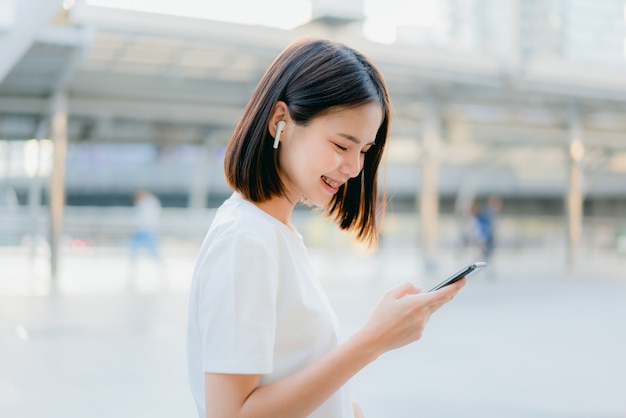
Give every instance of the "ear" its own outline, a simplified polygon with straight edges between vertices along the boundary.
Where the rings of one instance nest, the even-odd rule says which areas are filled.
[[[276,135],[278,123],[281,121],[289,122],[289,116],[288,107],[286,103],[282,101],[277,101],[271,113],[269,122],[268,127],[269,132],[272,137],[275,137]]]

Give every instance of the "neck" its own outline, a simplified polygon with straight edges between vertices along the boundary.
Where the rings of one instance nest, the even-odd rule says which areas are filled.
[[[288,199],[284,197],[275,197],[275,198],[262,202],[251,202],[262,210],[286,225],[290,228],[295,230],[291,223],[291,216],[295,207],[295,202],[293,203]]]

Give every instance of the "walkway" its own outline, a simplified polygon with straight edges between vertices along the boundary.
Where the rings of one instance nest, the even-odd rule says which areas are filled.
[[[454,301],[435,314],[420,342],[386,354],[352,379],[352,391],[369,418],[458,417],[503,418],[626,418],[626,272],[618,255],[590,254],[575,275],[565,275],[556,255],[524,253],[501,254],[490,270],[475,275]],[[194,417],[194,407],[187,387],[185,363],[185,340],[187,289],[194,259],[193,250],[167,249],[164,267],[142,259],[134,275],[130,274],[126,252],[113,249],[78,249],[66,252],[57,289],[51,292],[45,273],[45,259],[39,255],[32,264],[23,249],[0,249],[0,416],[4,418],[33,418],[37,417],[80,418]],[[426,287],[460,267],[451,257],[427,280],[412,250],[387,251],[373,257],[312,251],[312,257],[347,334],[356,329],[385,290],[411,278]]]

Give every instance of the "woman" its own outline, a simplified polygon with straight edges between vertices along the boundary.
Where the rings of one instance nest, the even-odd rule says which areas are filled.
[[[457,292],[465,280],[436,292],[422,294],[410,283],[392,290],[384,296],[362,328],[348,340],[340,344],[335,314],[313,273],[303,241],[289,219],[299,201],[320,208],[344,230],[353,232],[358,240],[377,243],[377,171],[389,130],[390,104],[387,89],[381,74],[367,58],[350,48],[329,40],[298,40],[286,48],[271,65],[254,92],[227,146],[224,173],[235,193],[219,208],[202,246],[193,277],[189,309],[188,356],[190,383],[200,417],[307,417],[339,418],[363,416],[357,405],[352,403],[345,382],[384,352],[418,340],[430,315]]]

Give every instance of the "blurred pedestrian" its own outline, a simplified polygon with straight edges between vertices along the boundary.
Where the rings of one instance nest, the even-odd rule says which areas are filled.
[[[286,48],[271,65],[254,92],[228,144],[225,160],[226,179],[235,192],[216,212],[197,259],[190,291],[188,330],[188,360],[190,384],[200,417],[268,416],[342,418],[363,417],[360,408],[351,401],[346,384],[352,376],[384,353],[419,339],[431,314],[455,295],[465,280],[425,295],[410,283],[387,292],[360,330],[340,344],[337,319],[313,271],[303,240],[290,219],[295,207],[300,201],[319,208],[342,229],[354,233],[357,240],[375,245],[378,235],[377,219],[381,211],[377,190],[377,171],[385,146],[389,129],[390,105],[387,88],[379,70],[362,54],[342,44],[324,40],[298,40]]]
[[[131,238],[130,249],[131,264],[135,265],[141,250],[146,250],[149,255],[156,261],[160,261],[160,255],[158,247],[160,219],[162,207],[159,199],[152,193],[146,190],[140,190],[134,194],[134,231]]]
[[[496,196],[490,196],[485,204],[475,213],[477,235],[483,261],[491,262],[496,243],[497,218],[502,206],[502,202],[500,198]]]
[[[460,244],[461,254],[467,251],[475,248],[479,239],[478,235],[477,218],[477,214],[480,206],[473,200],[458,206],[456,210]]]

